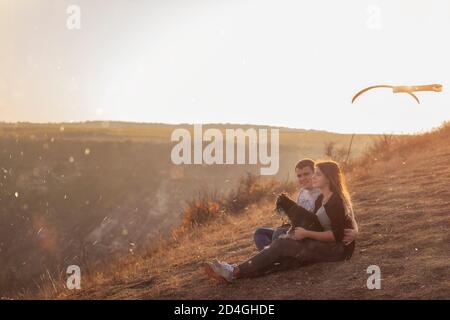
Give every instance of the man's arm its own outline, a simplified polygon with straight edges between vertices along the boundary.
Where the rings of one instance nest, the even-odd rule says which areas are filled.
[[[343,241],[346,245],[351,243],[351,242],[355,241],[358,235],[359,231],[358,225],[356,221],[353,216],[352,223],[353,228],[351,229],[345,229],[344,232],[344,236]]]
[[[319,241],[326,242],[335,242],[335,238],[333,233],[331,230],[325,231],[313,231],[307,230],[303,228],[297,227],[299,228],[295,228],[295,232],[293,236],[294,240],[301,240],[307,238],[308,238]]]
[[[335,238],[333,233],[331,230],[327,231],[321,231],[323,232],[317,231],[312,231],[306,230],[307,232],[307,238],[309,238],[315,240],[326,242],[335,242]]]
[[[295,232],[292,238],[296,240],[301,240],[307,238],[325,242],[336,242],[335,237],[333,231],[329,230],[330,231],[313,231],[307,230],[303,228],[297,227],[299,228],[295,228]],[[352,242],[356,239],[358,232],[358,227],[355,219],[353,219],[353,229],[344,229],[344,236],[342,240],[346,246]]]

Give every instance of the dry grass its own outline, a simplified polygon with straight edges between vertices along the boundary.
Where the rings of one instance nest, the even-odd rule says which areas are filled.
[[[193,130],[191,125],[175,125],[117,122],[88,122],[82,123],[37,124],[28,123],[0,124],[0,296],[15,294],[21,290],[27,292],[52,278],[58,284],[68,265],[77,264],[85,270],[96,269],[104,261],[110,262],[112,255],[129,256],[131,250],[140,252],[158,240],[160,234],[169,234],[179,223],[185,201],[191,198],[197,190],[217,189],[223,192],[231,190],[245,172],[259,173],[259,166],[251,165],[228,166],[224,165],[193,165],[175,166],[169,156],[174,143],[170,142],[170,135],[175,128],[184,127]],[[322,140],[333,140],[339,145],[348,143],[349,136],[318,131],[310,131],[280,128],[280,169],[277,178],[282,179],[293,175],[293,167],[300,156],[315,158],[322,155]],[[255,201],[239,193],[235,201],[228,206],[233,211],[241,210]],[[358,134],[355,145],[355,155],[376,136]],[[250,125],[204,125],[218,128],[255,127]],[[252,190],[255,199],[262,194],[264,190]],[[212,206],[210,212],[216,211]]]
[[[448,299],[450,295],[450,237],[448,233],[450,225],[449,213],[450,203],[450,146],[446,143],[450,129],[446,126],[441,130],[410,141],[410,148],[403,142],[391,147],[391,155],[386,160],[374,162],[369,170],[355,171],[349,179],[361,232],[353,258],[346,262],[317,264],[299,269],[281,272],[250,280],[241,280],[227,286],[212,284],[199,269],[201,263],[216,257],[229,262],[239,262],[256,252],[251,238],[254,230],[260,226],[276,226],[281,222],[273,213],[273,204],[267,201],[252,205],[238,215],[223,215],[201,227],[195,228],[177,241],[162,244],[158,250],[150,254],[133,258],[127,263],[83,279],[83,290],[76,292],[60,291],[56,298],[83,299],[433,299]],[[382,290],[367,290],[366,283],[368,275],[366,271],[369,265],[379,265],[382,273]]]
[[[355,205],[356,216],[360,226],[360,233],[353,259],[345,262],[317,264],[299,269],[281,272],[250,280],[241,280],[226,286],[214,284],[207,279],[200,269],[201,262],[216,258],[230,262],[240,262],[255,252],[252,235],[256,228],[262,226],[276,226],[280,224],[279,218],[274,215],[272,201],[262,201],[248,206],[238,214],[223,214],[198,227],[194,227],[174,240],[162,240],[154,251],[134,255],[104,267],[100,271],[82,275],[82,291],[67,291],[62,287],[63,279],[50,281],[40,292],[39,298],[78,299],[433,299],[448,299],[450,295],[450,237],[448,233],[450,225],[449,213],[450,203],[450,146],[447,142],[450,135],[450,128],[447,124],[441,130],[391,143],[386,158],[374,160],[364,167],[359,167],[352,171],[349,181]],[[382,273],[382,290],[367,290],[366,283],[368,275],[366,271],[369,265],[379,265]],[[30,298],[35,296],[24,294],[21,298]]]

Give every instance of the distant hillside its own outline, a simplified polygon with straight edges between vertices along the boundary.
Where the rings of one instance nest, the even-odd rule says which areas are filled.
[[[162,244],[160,249],[146,255],[139,255],[108,267],[105,271],[85,276],[83,289],[77,292],[62,290],[57,293],[58,298],[109,299],[361,299],[448,299],[450,295],[450,244],[449,227],[450,192],[448,188],[450,180],[450,125],[438,131],[386,144],[366,154],[365,162],[353,171],[350,177],[350,188],[354,200],[356,216],[360,226],[360,233],[353,259],[345,262],[317,264],[295,270],[281,272],[250,280],[241,280],[229,285],[215,285],[200,270],[201,263],[216,258],[230,262],[239,262],[255,252],[252,237],[253,231],[260,226],[276,226],[281,222],[273,213],[273,203],[264,201],[237,215],[226,215],[194,230],[183,238],[168,244]],[[381,268],[382,290],[367,290],[366,283],[368,275],[366,271],[369,265],[377,265]],[[54,297],[54,293],[45,290],[40,293],[47,297]]]
[[[176,166],[170,162],[170,152],[173,145],[170,141],[171,132],[176,128],[183,127],[191,129],[189,125],[180,126],[160,124],[148,124],[117,122],[88,122],[84,123],[39,124],[22,123],[16,124],[0,123],[0,293],[16,292],[26,287],[33,287],[44,277],[64,271],[67,265],[77,264],[94,268],[106,258],[133,254],[141,249],[153,246],[161,236],[165,235],[180,222],[180,216],[186,200],[190,199],[200,190],[229,190],[245,172],[259,173],[258,167],[246,165],[206,165]],[[347,149],[351,136],[326,132],[280,128],[280,170],[277,176],[283,179],[293,176],[293,166],[298,159],[304,157],[318,158],[323,156],[325,142],[334,142],[337,148]],[[378,137],[373,135],[355,135],[351,156],[356,157]],[[232,128],[249,128],[249,125],[205,125],[205,127]]]

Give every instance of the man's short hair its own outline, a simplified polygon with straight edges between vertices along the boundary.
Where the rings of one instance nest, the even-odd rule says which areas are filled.
[[[314,171],[315,164],[314,160],[308,158],[300,160],[297,164],[296,163],[295,169],[302,169],[308,167],[309,167]]]

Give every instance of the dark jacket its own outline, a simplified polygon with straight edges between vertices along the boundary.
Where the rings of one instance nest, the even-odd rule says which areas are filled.
[[[331,230],[337,243],[341,243],[344,236],[344,229],[353,229],[354,227],[352,218],[346,214],[343,200],[336,194],[334,192],[330,199],[324,205],[325,211],[331,222]],[[320,195],[315,202],[315,208],[313,214],[291,200],[282,199],[280,202],[284,210],[291,221],[298,221],[304,219],[312,220],[319,209],[322,205],[323,195]],[[352,243],[345,246],[345,253],[346,259],[349,259],[353,253],[355,245],[355,240]],[[306,227],[306,229],[314,231],[322,231],[315,228],[314,229]],[[299,226],[294,224],[293,224],[293,226]]]

